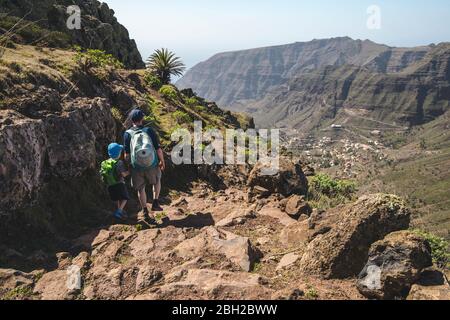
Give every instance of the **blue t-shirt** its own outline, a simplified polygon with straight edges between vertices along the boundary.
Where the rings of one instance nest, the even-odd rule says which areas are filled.
[[[148,127],[134,127],[129,130],[141,130],[147,133],[150,137],[152,141],[154,147],[156,151],[160,149],[160,142],[159,137],[155,131],[152,128]],[[131,152],[131,146],[130,148],[131,140],[131,135],[127,132],[125,132],[124,137],[124,145],[125,153],[130,154]]]

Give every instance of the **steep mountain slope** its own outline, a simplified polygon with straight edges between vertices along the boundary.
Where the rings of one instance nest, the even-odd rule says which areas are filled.
[[[258,124],[264,126],[294,127],[306,131],[316,128],[329,126],[333,123],[344,125],[367,125],[363,119],[348,114],[356,113],[372,121],[372,127],[399,126],[409,126],[428,122],[440,116],[449,108],[450,92],[450,44],[440,44],[432,49],[419,61],[396,73],[386,73],[374,72],[365,67],[350,65],[338,67],[330,66],[296,77],[289,81],[287,89],[271,91],[261,100],[249,104],[247,110],[253,110]]]
[[[8,32],[15,42],[27,44],[50,46],[65,48],[76,44],[85,48],[100,49],[112,54],[129,68],[137,69],[145,67],[134,40],[130,39],[127,29],[117,21],[113,10],[109,9],[108,4],[93,0],[86,1],[76,0],[18,0],[14,1],[0,0],[0,36]],[[81,8],[81,30],[68,30],[67,25],[68,15],[67,6],[76,5]],[[11,28],[15,34],[11,35]]]
[[[381,191],[398,194],[405,198],[416,210],[414,223],[417,227],[425,228],[438,235],[450,239],[450,199],[448,193],[450,189],[450,111],[437,119],[407,132],[395,134],[391,139],[396,139],[401,144],[398,148],[390,152],[393,160],[390,165],[380,168],[379,173],[369,178],[361,179],[361,193]]]
[[[309,74],[314,73],[326,66],[339,67],[345,65],[362,66],[373,72],[400,72],[413,63],[419,60],[429,51],[431,47],[407,48],[393,48],[368,41],[355,40],[345,37],[306,42],[287,45],[218,54],[206,61],[201,63],[189,70],[183,78],[178,81],[177,85],[182,88],[191,87],[197,92],[212,100],[217,101],[220,106],[227,107],[238,107],[250,100],[259,100],[265,97],[268,90],[287,90],[290,80]]]

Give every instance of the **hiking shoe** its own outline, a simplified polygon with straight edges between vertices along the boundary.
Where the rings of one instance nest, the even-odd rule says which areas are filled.
[[[150,216],[147,216],[146,219],[147,223],[151,225],[157,226],[158,224],[156,220],[154,220],[156,219]]]
[[[164,210],[163,209],[160,205],[158,200],[154,200],[152,206],[152,211],[160,212]]]
[[[157,225],[157,223],[155,219],[151,216],[149,211],[146,207],[144,210],[143,208],[143,215],[144,221],[145,219],[148,224]]]
[[[126,219],[126,215],[123,210],[122,210],[119,209],[114,212],[114,217],[120,220],[124,220]]]

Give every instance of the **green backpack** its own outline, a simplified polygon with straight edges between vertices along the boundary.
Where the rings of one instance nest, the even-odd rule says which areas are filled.
[[[116,185],[119,183],[117,176],[117,171],[116,169],[118,161],[113,159],[108,159],[110,160],[102,161],[101,166],[100,173],[102,180],[108,187]]]

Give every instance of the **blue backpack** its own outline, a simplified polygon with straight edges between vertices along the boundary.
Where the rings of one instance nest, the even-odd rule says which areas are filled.
[[[154,146],[151,137],[142,129],[131,129],[126,132],[131,136],[130,148],[131,154],[131,164],[133,168],[137,169],[144,170],[156,167],[158,164],[158,157]]]

